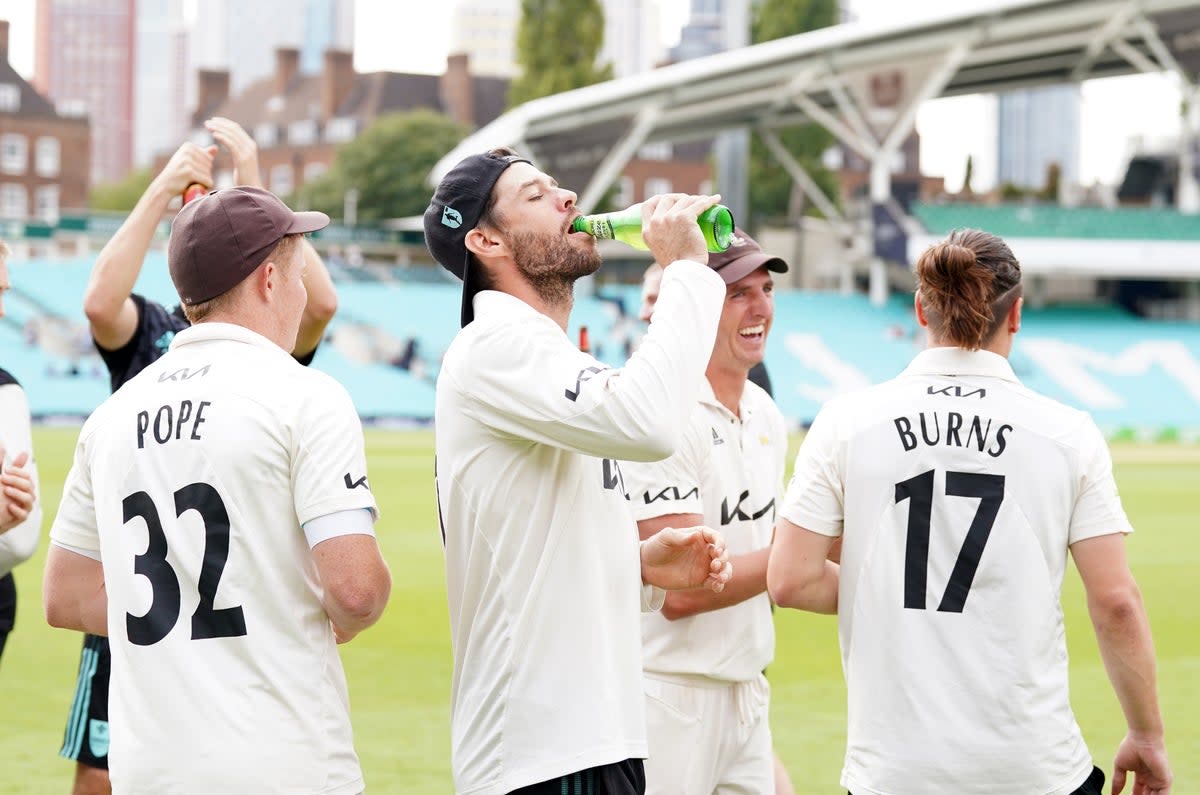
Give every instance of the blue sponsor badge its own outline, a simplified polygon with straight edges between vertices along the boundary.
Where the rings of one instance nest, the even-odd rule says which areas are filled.
[[[93,756],[98,758],[107,757],[110,743],[109,725],[107,721],[92,719],[89,722],[88,736],[89,740],[89,750]]]
[[[441,223],[450,228],[455,229],[460,227],[463,220],[461,214],[457,211],[447,205],[443,211]]]

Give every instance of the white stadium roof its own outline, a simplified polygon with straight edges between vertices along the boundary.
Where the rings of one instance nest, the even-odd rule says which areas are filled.
[[[770,130],[813,120],[826,126],[845,143],[868,157],[890,143],[893,149],[910,133],[918,104],[929,98],[1006,90],[1162,69],[1182,71],[1171,51],[1200,50],[1200,36],[1188,36],[1200,26],[1200,3],[1195,0],[1018,0],[976,10],[885,25],[856,22],[740,48],[527,102],[470,135],[436,165],[430,178],[433,184],[464,156],[500,145],[516,147],[564,182],[582,188],[582,195],[598,197],[642,143],[706,138],[726,129]],[[567,181],[564,171],[587,177],[586,182]]]

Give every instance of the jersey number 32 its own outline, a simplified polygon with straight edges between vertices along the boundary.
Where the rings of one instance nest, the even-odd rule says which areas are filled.
[[[203,561],[197,584],[199,603],[191,618],[191,639],[199,639],[245,636],[247,631],[241,606],[214,609],[217,588],[229,553],[230,523],[225,505],[215,488],[205,482],[195,482],[174,492],[174,508],[177,519],[189,510],[197,511],[203,521],[206,535]],[[179,578],[167,559],[168,543],[155,502],[145,491],[138,491],[127,496],[122,503],[125,524],[140,516],[145,522],[149,536],[147,550],[134,558],[134,572],[147,578],[153,590],[150,609],[142,616],[126,615],[127,634],[131,643],[144,646],[152,645],[164,639],[176,625],[181,611],[181,594]]]

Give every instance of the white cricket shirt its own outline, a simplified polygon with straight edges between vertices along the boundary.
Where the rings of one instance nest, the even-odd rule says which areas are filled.
[[[361,424],[347,392],[328,375],[303,366],[270,341],[240,326],[203,322],[176,334],[168,352],[106,400],[84,424],[51,537],[55,542],[84,551],[98,551],[104,567],[112,660],[110,693],[111,775],[115,793],[316,793],[339,795],[362,792],[364,784],[353,745],[346,683],[302,523],[337,511],[376,508],[367,484]]]
[[[34,452],[32,448],[30,411],[24,391],[10,374],[0,368],[0,446],[5,449],[6,459],[2,464],[10,464],[15,456],[22,452],[29,452],[30,458],[25,467],[31,475],[35,491],[35,501],[28,517],[21,523],[0,535],[0,577],[7,575],[16,565],[28,559],[36,551],[43,515],[42,504]]]
[[[556,322],[509,294],[484,290],[474,298],[475,319],[458,333],[445,355],[438,379],[436,411],[437,489],[444,542],[454,661],[451,703],[452,763],[457,793],[495,795],[599,765],[647,756],[641,681],[639,543],[618,461],[662,459],[675,449],[702,384],[725,292],[723,281],[707,267],[683,260],[667,267],[655,319],[639,351],[618,371],[579,351]]]
[[[719,402],[706,379],[698,405],[693,408],[683,442],[670,458],[654,463],[630,463],[623,467],[634,516],[639,521],[669,514],[700,514],[707,525],[723,533],[731,558],[769,546],[781,487],[788,440],[783,416],[766,392],[748,380],[739,405],[740,418]],[[746,681],[758,678],[774,654],[774,630],[769,596],[764,592],[737,604],[671,621],[658,612],[643,615],[642,626],[645,671],[650,674],[681,674],[725,681]]]
[[[1067,653],[1059,598],[1069,544],[1091,537],[1132,531],[1120,503],[1104,438],[1089,416],[1023,388],[1004,357],[987,352],[937,347],[923,352],[894,380],[829,402],[819,414],[803,444],[780,514],[788,521],[818,533],[843,536],[839,598],[840,641],[848,692],[848,743],[842,783],[857,795],[926,795],[932,790],[977,795],[1012,792],[1065,795],[1083,784],[1094,765],[1069,705]]]

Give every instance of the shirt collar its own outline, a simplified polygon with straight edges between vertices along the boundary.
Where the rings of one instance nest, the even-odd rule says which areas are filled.
[[[956,347],[934,347],[920,352],[903,372],[904,375],[984,376],[1020,383],[1006,358],[993,352],[982,350],[971,351]]]
[[[700,403],[717,409],[730,417],[740,418],[743,423],[751,416],[752,410],[747,400],[747,394],[750,383],[748,379],[739,402],[737,415],[733,414],[716,396],[710,381],[705,376],[698,397]]]
[[[179,331],[172,339],[169,350],[174,350],[186,345],[217,340],[234,341],[277,352],[286,356],[290,355],[273,342],[260,334],[240,325],[218,322],[202,322]]]
[[[485,290],[477,293],[473,298],[473,305],[475,317],[498,318],[544,317],[551,322],[555,321],[522,300],[510,294],[494,290]]]

